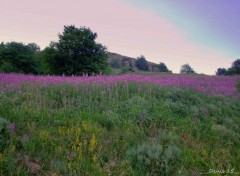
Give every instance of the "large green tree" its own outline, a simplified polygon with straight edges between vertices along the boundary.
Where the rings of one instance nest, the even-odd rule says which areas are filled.
[[[139,70],[148,71],[149,71],[149,66],[147,61],[144,56],[141,56],[137,58],[136,62],[136,66]]]
[[[8,73],[12,72],[19,73],[31,73],[36,74],[37,72],[37,57],[36,50],[29,46],[31,45],[35,45],[33,46],[40,48],[35,44],[33,43],[29,45],[26,45],[22,43],[14,42],[10,42],[5,44],[3,43],[0,44],[0,72],[4,72]]]
[[[108,66],[107,61],[107,57],[106,48],[102,45],[95,42],[96,38],[97,38],[97,34],[93,32],[88,28],[84,27],[77,28],[72,25],[70,26],[64,26],[64,30],[63,33],[58,35],[59,41],[54,43],[52,42],[49,47],[45,48],[42,54],[48,66],[50,73],[59,75],[63,74],[68,75],[80,75],[84,73],[88,73],[88,74],[104,72]]]

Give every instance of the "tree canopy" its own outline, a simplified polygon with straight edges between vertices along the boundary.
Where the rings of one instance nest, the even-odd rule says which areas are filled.
[[[149,66],[147,61],[144,56],[141,56],[137,58],[136,62],[136,66],[139,70],[148,71],[149,71]]]
[[[194,74],[195,72],[189,64],[185,64],[181,66],[180,73],[185,74]]]
[[[14,42],[10,42],[5,44],[3,43],[0,44],[0,72],[4,72],[8,73],[12,72],[19,73],[31,73],[36,74],[37,72],[37,61],[36,50],[30,47],[34,45],[37,49],[38,46],[34,43],[26,45],[22,43]]]
[[[236,59],[232,64],[230,68],[227,69],[223,68],[218,68],[216,72],[216,75],[240,75],[240,59]]]
[[[225,68],[218,68],[216,72],[217,73],[215,74],[220,76],[221,75],[225,75],[227,71]]]
[[[80,75],[84,73],[88,73],[89,74],[103,72],[107,67],[107,57],[106,48],[100,44],[95,42],[97,37],[97,33],[92,32],[89,28],[83,27],[77,28],[72,25],[70,26],[64,26],[64,30],[63,33],[58,35],[60,41],[56,42],[52,42],[49,47],[45,48],[43,52],[43,56],[47,63],[50,71],[52,74],[56,74],[61,75],[61,74],[70,75]]]
[[[158,66],[159,71],[162,72],[169,72],[169,70],[165,64],[161,62],[160,63]]]

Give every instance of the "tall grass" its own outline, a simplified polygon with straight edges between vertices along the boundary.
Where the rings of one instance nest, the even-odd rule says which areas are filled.
[[[86,85],[72,84],[67,83],[44,86],[33,86],[29,84],[23,84],[17,89],[1,92],[0,101],[0,116],[5,125],[0,128],[1,141],[6,140],[0,144],[2,149],[0,156],[0,174],[5,175],[102,175],[190,175],[201,173],[208,173],[210,169],[220,170],[239,169],[240,157],[240,113],[240,100],[218,95],[210,96],[192,89],[168,87],[147,83],[127,82],[129,83],[114,82],[106,85],[90,83]],[[14,124],[15,128],[9,128]]]

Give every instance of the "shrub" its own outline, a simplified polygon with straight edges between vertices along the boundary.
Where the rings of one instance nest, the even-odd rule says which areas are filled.
[[[127,152],[127,157],[131,163],[133,167],[134,168],[143,172],[147,174],[154,175],[175,175],[177,172],[178,168],[180,164],[180,150],[175,146],[171,145],[164,149],[162,145],[158,144],[144,144],[132,149]]]
[[[222,118],[222,121],[223,125],[224,125],[229,128],[237,132],[240,132],[240,130],[239,125],[232,120],[233,119],[227,118]]]
[[[125,67],[121,69],[120,74],[125,74],[131,72],[135,72],[135,70],[133,68],[129,67]]]
[[[237,133],[230,129],[226,128],[226,126],[217,124],[213,124],[215,125],[212,125],[211,129],[214,134],[223,142],[227,142],[231,141],[238,144],[240,143],[240,137],[239,133]]]
[[[147,176],[147,174],[154,175],[177,175],[179,168],[181,164],[181,153],[180,149],[176,146],[180,141],[178,137],[171,132],[168,132],[164,130],[160,130],[158,136],[153,140],[136,147],[133,148],[127,151],[127,158],[135,169],[145,173]]]
[[[168,109],[173,113],[179,116],[180,117],[185,117],[187,113],[186,113],[187,111],[186,106],[180,102],[173,102],[172,100],[168,99],[167,98],[164,102],[163,106]]]
[[[161,130],[163,129],[159,130],[159,134],[157,138],[157,142],[163,145],[164,146],[173,145],[177,145],[181,142],[180,141],[179,137],[171,132],[167,132],[166,130]]]
[[[124,113],[125,117],[129,118],[130,119],[135,120],[139,115],[143,113],[143,114],[147,114],[149,111],[149,105],[148,100],[147,102],[144,98],[137,96],[135,96],[133,97],[127,101],[122,102],[119,106],[118,109],[119,113],[125,112]]]
[[[106,110],[108,111],[104,111],[102,116],[99,116],[97,119],[98,123],[103,127],[104,127],[109,131],[111,131],[116,125],[120,125],[119,123],[119,119],[118,115],[111,111],[112,110]]]

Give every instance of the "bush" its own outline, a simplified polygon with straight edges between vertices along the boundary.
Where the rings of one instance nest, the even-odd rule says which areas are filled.
[[[213,124],[215,125],[212,125],[211,129],[212,131],[220,140],[221,141],[225,143],[229,142],[230,141],[231,141],[237,144],[240,144],[240,137],[239,133],[237,133],[230,129],[226,128],[226,126],[217,124]]]
[[[141,114],[148,114],[148,113],[150,109],[148,101],[147,102],[144,98],[137,96],[135,96],[133,97],[127,101],[122,102],[119,106],[118,109],[118,110],[121,115],[123,111],[125,116],[125,117],[132,120],[136,120]]]
[[[164,149],[163,145],[157,144],[144,144],[132,149],[127,152],[127,157],[131,163],[133,167],[134,168],[143,172],[146,174],[155,175],[175,175],[177,172],[178,168],[180,164],[180,150],[175,146],[171,145]]]
[[[160,130],[158,136],[153,140],[136,147],[133,148],[127,151],[127,158],[135,169],[140,171],[144,173],[146,176],[147,174],[154,175],[177,175],[181,164],[181,153],[180,149],[176,146],[180,141],[178,137],[171,132],[168,132],[164,130]]]
[[[131,72],[135,72],[135,70],[133,68],[129,67],[125,67],[121,69],[120,74],[125,74]]]

